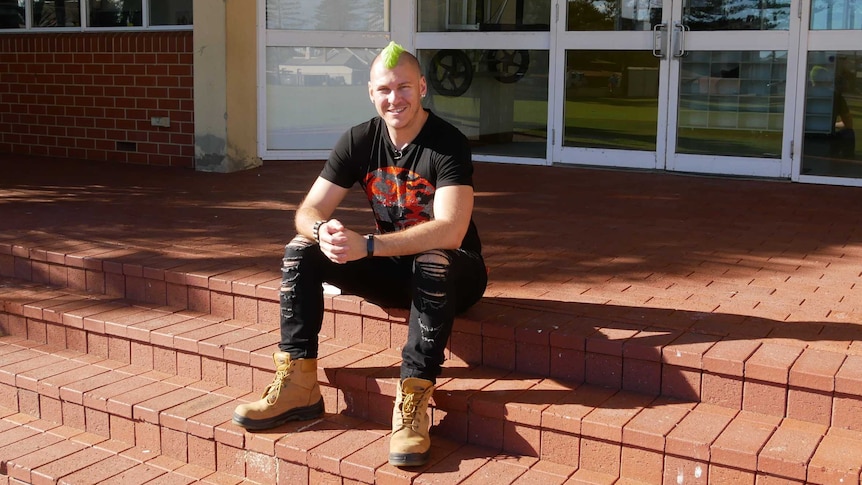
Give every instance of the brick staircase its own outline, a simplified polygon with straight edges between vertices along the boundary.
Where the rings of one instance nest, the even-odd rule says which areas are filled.
[[[457,321],[450,343],[448,360],[433,401],[433,462],[420,469],[397,469],[386,464],[387,434],[406,325],[405,311],[379,307],[349,295],[328,295],[319,367],[327,413],[323,419],[289,424],[268,432],[245,432],[229,422],[235,404],[255,398],[272,378],[271,352],[276,348],[279,274],[274,268],[224,266],[203,258],[198,264],[151,253],[46,236],[0,240],[0,456],[0,483],[448,483],[745,484],[800,483],[859,483],[862,458],[862,357],[858,352],[859,328],[845,324],[785,324],[731,315],[603,305],[600,318],[591,305],[489,296]]]
[[[862,461],[862,247],[862,202],[858,189],[629,172],[476,164],[476,215],[492,277],[485,299],[457,320],[446,365],[433,401],[433,461],[421,469],[399,470],[386,464],[387,432],[407,314],[344,295],[328,295],[319,372],[327,410],[325,418],[250,434],[228,422],[237,402],[254,399],[271,379],[278,318],[279,256],[293,210],[320,166],[319,162],[268,163],[259,169],[219,175],[147,167],[0,156],[0,465],[0,483],[98,483],[304,483],[695,484],[858,483]],[[338,214],[352,228],[369,222],[367,202],[356,196]]]

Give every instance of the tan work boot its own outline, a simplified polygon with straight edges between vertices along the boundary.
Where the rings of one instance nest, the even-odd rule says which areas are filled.
[[[423,465],[427,462],[430,455],[430,418],[428,414],[428,405],[434,389],[433,383],[428,380],[417,378],[406,378],[398,386],[392,421],[392,433],[390,441],[389,463],[394,466],[406,467]]]
[[[323,414],[324,406],[317,378],[317,359],[298,359],[293,362],[287,352],[277,352],[272,355],[277,368],[273,382],[265,389],[261,400],[237,406],[233,414],[232,423],[251,430],[270,429],[289,421],[313,419]]]

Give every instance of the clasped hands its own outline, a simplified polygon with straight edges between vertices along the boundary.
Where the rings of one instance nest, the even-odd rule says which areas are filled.
[[[364,236],[352,230],[348,229],[337,219],[331,219],[320,226],[318,235],[320,248],[324,255],[333,262],[341,264],[364,258],[367,254],[366,243]]]

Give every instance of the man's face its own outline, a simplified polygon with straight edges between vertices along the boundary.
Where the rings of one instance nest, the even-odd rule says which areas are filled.
[[[369,95],[378,113],[392,131],[410,128],[417,120],[422,119],[416,114],[422,112],[421,99],[427,90],[426,81],[416,65],[402,58],[394,69],[387,69],[382,61],[375,62],[371,70],[369,85]]]

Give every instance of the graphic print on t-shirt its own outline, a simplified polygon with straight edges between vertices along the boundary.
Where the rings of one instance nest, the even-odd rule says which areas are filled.
[[[400,230],[431,219],[433,215],[433,197],[435,189],[427,179],[407,169],[398,167],[383,167],[367,174],[364,186],[373,210],[381,232]]]

